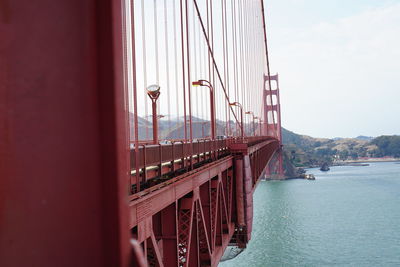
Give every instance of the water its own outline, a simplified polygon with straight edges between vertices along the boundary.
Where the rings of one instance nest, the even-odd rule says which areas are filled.
[[[373,163],[366,167],[332,167],[329,172],[324,173],[312,168],[308,172],[316,175],[316,181],[298,180],[260,182],[254,196],[254,224],[252,238],[246,250],[234,259],[220,264],[221,267],[236,266],[349,266],[400,266],[400,164],[386,163]]]

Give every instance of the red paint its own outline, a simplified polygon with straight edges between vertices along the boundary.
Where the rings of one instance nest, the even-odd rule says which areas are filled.
[[[188,21],[188,0],[180,0],[183,92],[185,135],[184,140],[171,140],[172,144],[158,145],[157,98],[153,99],[153,144],[148,140],[139,140],[134,7],[132,0],[132,47],[133,73],[134,149],[127,149],[130,142],[127,126],[129,117],[125,81],[126,67],[123,13],[124,8],[119,0],[83,1],[72,0],[48,1],[39,6],[30,1],[16,0],[0,7],[0,76],[0,118],[2,122],[0,132],[0,224],[0,266],[149,266],[217,266],[228,243],[244,247],[251,238],[253,210],[252,195],[273,154],[281,152],[280,105],[269,107],[264,103],[263,111],[270,109],[278,111],[278,121],[273,123],[274,132],[269,136],[245,137],[242,104],[230,98],[228,85],[221,75],[214,54],[212,2],[206,4],[212,22],[205,28],[196,0],[193,2],[210,58],[210,82],[203,80],[191,83],[195,85],[207,86],[210,90],[211,139],[193,141],[192,128],[191,94],[186,87],[191,85]],[[241,137],[216,140],[216,89],[223,92],[221,110],[229,109],[238,124],[238,117],[230,104],[240,107]],[[189,115],[190,136],[187,135],[186,115]],[[242,47],[243,37],[235,34],[235,42],[237,37]],[[235,53],[233,58],[245,56],[247,61],[249,56]],[[267,81],[273,80],[268,68]],[[243,11],[238,10],[242,25]],[[253,112],[253,127],[255,132],[255,117]],[[275,91],[279,102],[279,90]]]
[[[267,116],[268,112],[276,112],[277,116],[277,120],[273,122],[267,122],[267,130],[272,128],[274,130],[267,132],[267,135],[275,136],[282,143],[281,120],[281,109],[280,105],[279,84],[279,78],[278,74],[271,76],[264,76],[265,81],[270,81],[268,82],[275,81],[276,83],[276,88],[274,89],[270,88],[270,89],[265,88],[264,91],[264,100],[263,98],[264,104],[265,116]],[[276,170],[277,168],[277,175],[283,179],[284,174],[283,167],[283,160],[282,151],[281,148],[278,152]],[[272,96],[275,96],[276,100],[276,103],[272,103]],[[271,101],[269,105],[266,98],[270,98]]]
[[[125,108],[123,84],[121,1],[87,1],[69,0],[36,2],[19,0],[2,2],[7,4],[6,19],[3,14],[4,4],[0,8],[0,122],[0,163],[0,266],[128,266],[131,250],[128,222],[127,187],[129,164],[127,160],[125,121]]]
[[[196,266],[201,263],[216,266],[228,242],[232,242],[234,236],[238,246],[245,247],[251,236],[252,214],[252,195],[258,181],[263,175],[264,169],[273,153],[280,147],[277,139],[251,138],[249,143],[237,143],[229,150],[235,157],[229,156],[218,160],[137,194],[130,203],[131,229],[138,225],[145,225],[139,229],[140,241],[144,242],[154,234],[160,255],[166,267],[168,262],[174,263],[178,262],[179,266]],[[152,224],[145,223],[148,219],[152,217]],[[242,230],[234,232],[234,228]],[[140,231],[145,231],[141,236]],[[177,244],[175,249],[172,244]]]

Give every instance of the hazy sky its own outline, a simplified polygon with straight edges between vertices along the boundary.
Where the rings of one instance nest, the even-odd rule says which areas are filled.
[[[266,0],[268,34],[270,47],[271,71],[280,73],[280,82],[283,126],[292,131],[317,137],[354,137],[360,135],[376,136],[384,134],[400,134],[400,0]]]

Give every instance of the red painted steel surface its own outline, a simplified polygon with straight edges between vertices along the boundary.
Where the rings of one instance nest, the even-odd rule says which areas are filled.
[[[38,1],[13,0],[0,2],[0,187],[0,266],[127,266],[131,251],[129,240],[126,186],[129,154],[125,150],[126,131],[121,51],[122,43],[120,24],[112,22],[121,20],[121,1],[86,1],[74,0],[52,1],[48,0]]]
[[[140,145],[137,153],[134,149],[131,152],[132,177],[137,177],[141,185],[140,190],[136,187],[136,183],[131,184],[132,192],[139,192],[154,185],[159,182],[177,175],[177,173],[187,171],[229,154],[229,148],[242,146],[246,152],[248,145],[254,145],[263,141],[266,137],[247,137],[244,144],[242,138],[233,138],[218,140],[209,140],[205,139],[190,143],[185,143],[181,141],[174,141],[170,144],[162,145]],[[136,172],[136,167],[140,171]]]
[[[281,118],[281,109],[279,91],[279,75],[277,74],[272,76],[264,75],[265,82],[264,97],[265,117],[269,118],[269,114],[276,114],[276,120],[271,121],[267,121],[266,130],[269,135],[276,136],[282,143]],[[277,178],[281,179],[284,177],[282,149],[279,149],[276,156],[269,166],[268,175]],[[271,80],[275,82],[274,88],[270,87],[272,86]]]
[[[251,238],[253,211],[252,195],[259,179],[263,177],[268,162],[272,155],[281,146],[276,138],[258,138],[257,142],[239,143],[229,146],[229,154],[212,162],[133,195],[130,205],[130,225],[135,239],[141,243],[150,266],[216,266],[228,244],[244,248]]]

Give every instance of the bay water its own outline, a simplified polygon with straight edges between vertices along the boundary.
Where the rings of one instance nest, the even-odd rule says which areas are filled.
[[[400,164],[392,162],[371,163],[367,166],[343,166],[333,167],[327,172],[322,172],[317,169],[309,169],[307,173],[312,173],[317,177],[315,181],[304,180],[264,181],[260,182],[254,194],[254,217],[252,238],[246,249],[234,259],[220,263],[221,267],[240,266],[356,266],[400,266]]]

